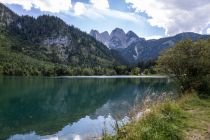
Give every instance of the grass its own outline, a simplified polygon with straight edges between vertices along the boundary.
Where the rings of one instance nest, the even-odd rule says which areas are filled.
[[[181,97],[175,101],[166,101],[162,103],[158,103],[154,104],[150,107],[150,111],[143,114],[140,119],[134,119],[128,124],[118,129],[116,135],[112,136],[108,135],[104,135],[103,139],[106,140],[183,140],[193,140],[197,139],[202,140],[210,139],[210,98],[200,98],[195,94],[188,94]]]
[[[186,95],[183,99],[179,101],[179,103],[183,110],[186,112],[187,116],[186,122],[187,126],[183,131],[185,135],[185,139],[190,140],[196,140],[194,139],[205,140],[210,139],[210,97],[199,97],[195,95]]]

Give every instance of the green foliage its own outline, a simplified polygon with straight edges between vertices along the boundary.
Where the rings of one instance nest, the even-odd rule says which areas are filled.
[[[153,65],[154,61],[149,61],[142,65],[141,71],[137,68],[133,67],[121,66],[119,64],[113,57],[116,53],[113,53],[105,46],[86,33],[81,31],[73,26],[68,25],[58,17],[46,15],[40,16],[36,18],[29,16],[18,16],[5,6],[0,3],[0,10],[4,14],[0,15],[3,16],[0,20],[0,43],[1,59],[0,72],[6,75],[44,75],[48,76],[53,75],[138,75],[143,72],[145,68],[149,68]],[[25,59],[27,59],[25,64]]]
[[[0,4],[0,11],[1,15],[0,22],[0,27],[2,28],[3,27],[7,27],[10,23],[11,22],[14,20],[16,20],[18,17],[18,15],[14,13],[8,8],[1,3]]]
[[[64,21],[54,16],[44,15],[40,16],[36,19],[32,17],[28,16],[23,16],[19,17],[14,21],[10,25],[7,29],[9,32],[9,36],[13,36],[20,39],[20,43],[11,47],[14,50],[18,51],[23,52],[27,55],[33,56],[35,59],[39,58],[56,63],[60,63],[70,65],[76,67],[78,66],[83,67],[106,67],[113,66],[114,63],[117,63],[113,58],[108,48],[101,43],[97,41],[86,33],[81,31],[75,27],[67,25]],[[26,45],[19,45],[19,44],[25,44]]]
[[[0,65],[2,69],[2,73],[5,75],[11,75],[26,76],[30,76],[28,75],[34,76],[41,75],[45,75],[49,76],[54,74],[53,68],[54,70],[54,65],[51,63],[49,63],[37,60],[29,57],[25,55],[12,52],[5,51],[1,49],[0,50]]]
[[[2,12],[6,13],[5,18],[11,18],[11,23],[5,23],[5,20],[0,22],[5,25],[0,28],[0,74],[7,75],[20,75],[24,76],[39,75],[49,76],[54,75],[138,75],[144,71],[144,69],[134,68],[136,67],[120,66],[119,64],[113,57],[109,49],[101,43],[97,41],[92,37],[76,28],[68,25],[63,21],[57,17],[46,15],[35,18],[28,16],[19,16],[15,14],[10,10],[4,6],[0,4],[0,10],[5,10]],[[153,61],[150,61],[144,65],[145,68],[151,65]]]
[[[149,60],[147,61],[140,61],[137,65],[139,68],[144,69],[149,69],[155,66],[156,62],[156,60]]]
[[[84,68],[82,71],[82,75],[86,75],[89,76],[94,75],[94,71],[92,69],[88,68]]]
[[[194,93],[190,93],[182,96],[175,101],[168,100],[162,103],[153,104],[150,112],[145,113],[137,120],[133,120],[121,128],[117,129],[117,133],[113,136],[111,136],[106,133],[104,133],[103,139],[106,140],[170,140],[191,139],[196,139],[194,138],[203,139],[209,139],[210,137],[208,131],[209,131],[210,113],[209,109],[210,105],[210,100],[209,96],[205,96],[205,98],[197,96],[198,95]]]
[[[140,75],[141,70],[139,69],[141,68],[133,68],[131,71],[131,75]]]
[[[144,113],[140,120],[134,120],[130,123],[124,126],[118,130],[116,135],[114,136],[105,136],[104,139],[107,140],[111,139],[116,140],[118,139],[123,140],[175,140],[182,139],[183,137],[182,129],[185,125],[182,121],[183,117],[185,116],[181,108],[174,102],[164,102],[166,103],[161,103],[156,105],[152,108],[150,112]]]
[[[70,75],[68,76],[75,75],[84,75],[88,76],[93,75],[116,75],[118,74],[125,75],[130,73],[130,71],[135,71],[124,66],[120,66],[115,69],[116,68],[103,68],[97,67],[91,68],[73,67],[68,65],[58,64],[57,64],[50,62],[38,60],[23,54],[19,52],[12,52],[6,48],[0,48],[0,74],[5,75],[27,76],[57,76]],[[117,69],[119,73],[116,72]],[[135,68],[133,69],[137,69],[139,68]]]
[[[178,102],[180,106],[187,114],[186,115],[186,120],[185,118],[186,127],[181,131],[184,131],[185,135],[185,139],[193,139],[197,138],[198,139],[205,140],[210,139],[209,131],[210,117],[210,109],[209,111],[210,105],[210,97],[205,95],[206,96],[199,96],[195,93],[191,93],[183,96],[182,97]]]
[[[157,68],[162,72],[169,75],[177,81],[183,91],[188,90],[194,89],[200,91],[206,91],[209,84],[210,66],[210,40],[208,41],[201,40],[196,42],[193,42],[189,40],[188,40],[177,43],[173,48],[169,49],[159,57],[158,62]]]
[[[122,74],[128,75],[129,74],[129,70],[128,67],[124,66],[115,66],[114,68],[117,74],[120,75],[124,75]]]

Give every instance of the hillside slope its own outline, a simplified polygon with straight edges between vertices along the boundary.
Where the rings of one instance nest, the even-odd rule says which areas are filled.
[[[17,42],[10,45],[2,40],[0,48],[4,43],[4,47],[7,47],[8,51],[16,51],[16,53],[21,53],[29,56],[39,60],[46,61],[57,64],[62,64],[71,66],[88,67],[108,67],[113,66],[116,62],[112,56],[109,50],[101,43],[97,41],[92,37],[76,28],[68,25],[63,21],[57,17],[45,15],[35,18],[28,16],[19,16],[2,4],[0,4],[0,12],[1,10],[0,18],[0,22],[1,30],[0,34],[2,38],[8,38],[6,42]]]

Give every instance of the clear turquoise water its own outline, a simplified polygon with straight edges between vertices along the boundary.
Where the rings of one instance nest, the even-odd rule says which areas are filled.
[[[170,94],[175,92],[173,84],[168,79],[162,78],[143,78],[145,79],[137,78],[111,78],[107,79],[103,78],[40,78],[9,77],[0,77],[0,139],[22,140],[25,139],[35,140],[46,139],[74,139],[78,138],[83,139],[96,137],[100,136],[104,127],[111,133],[113,133],[113,127],[116,119],[126,122],[128,121],[128,114],[135,105],[142,103],[147,96],[153,99],[157,98],[159,94],[165,93]]]

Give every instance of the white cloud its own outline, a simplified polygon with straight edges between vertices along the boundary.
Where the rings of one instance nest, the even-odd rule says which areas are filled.
[[[147,1],[139,0],[126,0],[126,3],[129,3],[136,11],[137,12],[144,12],[150,17],[151,17],[148,21],[152,26],[156,26],[164,28],[166,31],[166,35],[173,35],[182,32],[188,32],[188,31],[200,33],[210,24],[210,1],[208,0],[155,0],[145,0]]]
[[[80,2],[77,2],[74,6],[74,14],[77,16],[79,16],[85,13],[87,9],[86,8],[84,4]]]
[[[134,13],[131,13],[123,12],[115,10],[109,9],[101,9],[95,8],[95,6],[91,4],[85,4],[80,2],[76,2],[74,6],[74,16],[81,16],[86,17],[90,19],[101,20],[106,19],[112,17],[110,18],[125,20],[137,23],[141,23],[145,20],[143,18]],[[69,13],[69,14],[73,15],[70,13]]]
[[[1,3],[8,4],[14,4],[21,5],[24,9],[29,10],[31,9],[32,5],[32,1],[30,0],[0,0]]]
[[[207,34],[210,34],[210,28],[207,29]]]
[[[138,23],[136,22],[141,22],[142,19],[143,22],[143,18],[141,19],[141,17],[135,14],[131,13],[123,12],[115,10],[113,10],[109,9],[109,10],[100,11],[98,12],[105,16],[112,17],[118,19],[120,19],[134,22]]]
[[[46,11],[56,13],[63,11],[67,11],[72,7],[71,2],[71,0],[0,0],[0,2],[1,2],[5,4],[15,4],[20,5],[26,10],[30,10],[32,7],[40,9],[40,11]]]
[[[163,37],[163,36],[156,35],[154,36],[150,36],[144,37],[147,39],[145,40],[155,39],[159,39]]]
[[[76,2],[74,6],[74,11],[70,11],[66,14],[68,14],[72,16],[82,17],[86,17],[90,19],[95,19],[104,18],[102,14],[101,16],[98,11],[100,11],[99,9],[95,9],[92,5],[83,3],[81,2]]]
[[[108,9],[109,8],[109,4],[108,0],[90,0],[90,3],[94,5],[92,6],[97,9]]]

